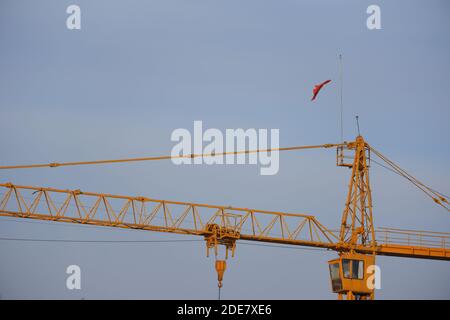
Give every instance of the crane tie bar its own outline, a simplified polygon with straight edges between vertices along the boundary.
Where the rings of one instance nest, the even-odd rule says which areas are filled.
[[[43,164],[16,165],[4,166],[0,166],[0,169],[16,169],[39,168],[49,167],[52,168],[66,166],[89,165],[103,164],[120,163],[131,162],[148,161],[165,160],[183,158],[212,157],[219,156],[245,154],[278,151],[288,151],[308,149],[327,148],[342,146],[347,144],[343,143],[341,144],[328,144],[304,146],[300,146],[277,148],[267,149],[247,150],[239,151],[204,154],[192,154],[173,156],[158,156],[152,157],[130,158],[120,159],[102,160],[90,161],[68,162],[61,162],[59,163],[55,162]]]

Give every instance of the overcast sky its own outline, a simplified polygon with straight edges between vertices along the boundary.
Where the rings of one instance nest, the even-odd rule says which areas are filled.
[[[281,147],[339,142],[339,52],[344,56],[344,131],[347,141],[356,137],[355,115],[359,114],[361,132],[369,143],[414,175],[442,193],[450,194],[449,145],[450,88],[448,78],[450,72],[449,1],[336,1],[264,0],[50,1],[1,0],[0,5],[0,165],[132,157],[169,154],[174,144],[169,137],[176,128],[193,129],[193,120],[202,120],[205,128],[279,128]],[[169,161],[0,172],[0,182],[129,195],[143,195],[154,198],[209,203],[315,215],[328,228],[339,227],[350,171],[336,166],[334,149],[282,153],[278,175],[261,176],[257,165],[176,166]],[[0,240],[0,297],[5,298],[149,298],[216,299],[217,291],[213,258],[205,258],[204,242],[158,243],[45,243]],[[237,243],[236,257],[231,259],[224,278],[223,299],[335,298],[330,287],[327,261],[336,257],[337,253],[253,246]],[[375,226],[450,232],[450,215],[408,182],[378,166],[371,167]],[[376,292],[378,298],[450,298],[450,270],[448,262],[381,257],[376,260],[382,271],[382,289]],[[0,238],[107,240],[188,239],[192,237],[6,218],[0,218]],[[66,266],[78,264],[82,271],[82,290],[66,290]],[[376,3],[381,7],[381,30],[367,30],[367,6]],[[73,3],[81,7],[81,30],[66,29],[67,7]],[[309,102],[313,85],[328,79],[332,80],[314,103]]]

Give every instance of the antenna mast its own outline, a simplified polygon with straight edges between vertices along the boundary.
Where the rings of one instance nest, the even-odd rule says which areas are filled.
[[[343,135],[344,137],[343,126],[343,69],[342,54],[339,54],[340,74],[340,139],[341,137],[340,141],[343,142],[344,140]]]
[[[357,128],[358,136],[362,135],[360,133],[359,119],[359,116],[357,115],[355,116],[356,120]]]

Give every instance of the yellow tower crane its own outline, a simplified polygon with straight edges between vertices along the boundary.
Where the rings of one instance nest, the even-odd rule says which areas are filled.
[[[153,199],[140,196],[128,196],[18,185],[11,183],[0,184],[3,195],[0,199],[0,216],[84,224],[201,236],[205,239],[207,256],[214,249],[220,291],[226,266],[225,260],[217,260],[218,246],[224,246],[227,259],[229,254],[234,255],[237,240],[244,240],[330,249],[338,252],[338,258],[329,261],[329,265],[332,291],[338,294],[338,299],[374,299],[375,256],[379,255],[450,261],[450,233],[419,231],[374,227],[371,189],[369,179],[371,152],[384,162],[383,166],[404,177],[415,185],[435,202],[449,211],[449,198],[422,183],[365,142],[363,136],[357,136],[355,141],[335,144],[290,147],[265,150],[250,150],[209,154],[190,154],[177,157],[210,157],[234,154],[326,148],[336,148],[337,165],[351,169],[350,182],[339,232],[323,226],[314,216],[234,207]],[[17,169],[99,164],[170,159],[175,157],[164,156],[126,159],[6,166],[1,165],[0,169]]]

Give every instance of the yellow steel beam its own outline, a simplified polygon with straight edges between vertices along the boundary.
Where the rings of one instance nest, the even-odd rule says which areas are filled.
[[[376,229],[376,246],[352,244],[339,241],[338,233],[323,226],[313,215],[297,214],[235,207],[153,199],[146,197],[137,197],[48,188],[7,184],[0,184],[0,216],[24,218],[122,228],[191,235],[204,236],[208,242],[208,246],[215,243],[235,246],[233,242],[240,239],[255,241],[323,248],[341,252],[353,251],[368,254],[442,260],[450,260],[450,234],[394,229]],[[211,226],[218,226],[218,233],[214,235]]]
[[[8,183],[0,185],[1,194],[0,203],[0,216],[7,216],[115,227],[208,236],[211,232],[207,225],[217,225],[231,233],[236,234],[235,238],[244,238],[261,241],[270,241],[274,238],[289,241],[298,241],[304,245],[320,246],[329,248],[337,239],[334,234],[319,223],[314,216],[236,207],[151,199],[147,197],[135,197],[68,190],[15,185]]]
[[[442,260],[446,260],[450,261],[450,248],[444,248],[425,247],[409,245],[411,246],[391,244],[387,245],[382,244],[377,247],[376,254],[381,255],[388,256],[403,257],[418,258],[425,259]]]

